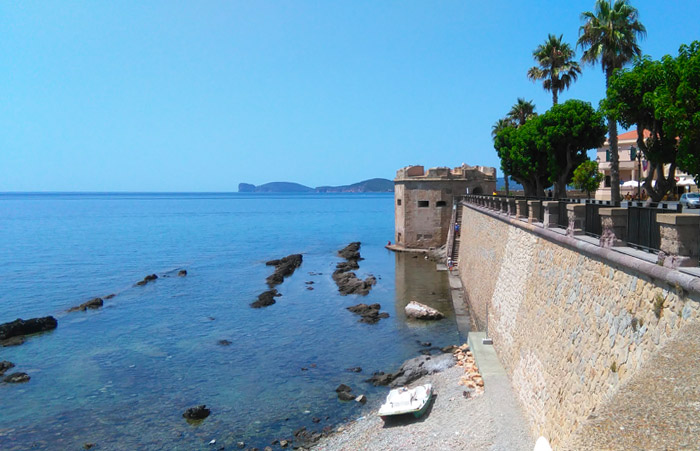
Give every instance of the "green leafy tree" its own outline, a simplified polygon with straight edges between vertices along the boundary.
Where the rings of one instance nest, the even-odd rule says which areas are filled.
[[[512,122],[508,119],[502,118],[497,121],[492,127],[492,138],[494,138],[499,132],[507,127],[513,126]],[[502,163],[501,168],[503,172],[506,192],[506,196],[510,196],[509,189],[509,173]]]
[[[675,187],[675,172],[677,167],[693,175],[697,180],[700,173],[700,42],[696,41],[688,45],[681,46],[677,59],[667,54],[661,61],[655,61],[648,57],[638,58],[633,68],[616,72],[611,81],[607,97],[602,104],[608,115],[614,117],[625,127],[636,126],[638,132],[637,145],[649,162],[650,169],[643,185],[653,201],[658,202]],[[664,165],[668,165],[668,172],[664,174]],[[648,131],[648,137],[644,137],[643,130]],[[657,182],[652,186],[654,178]]]
[[[575,52],[568,44],[562,41],[563,35],[557,36],[550,34],[544,44],[539,45],[533,52],[533,57],[538,64],[528,70],[527,75],[532,81],[543,80],[543,88],[552,93],[553,101],[553,105],[558,105],[558,94],[569,87],[572,82],[576,81],[581,72],[579,64],[574,60]]]
[[[586,160],[579,165],[574,171],[572,181],[572,185],[576,188],[587,192],[588,199],[591,197],[591,193],[595,193],[604,177],[603,173],[600,172],[598,168],[598,163],[594,161]]]
[[[602,114],[593,109],[590,103],[579,100],[573,99],[553,107],[548,111],[537,118],[538,131],[543,149],[548,154],[548,174],[555,187],[555,198],[566,198],[566,187],[572,179],[574,170],[583,162],[587,160],[587,151],[601,146],[605,139],[605,122]]]
[[[584,49],[581,62],[593,64],[600,62],[606,78],[606,89],[615,70],[621,68],[636,56],[641,56],[641,51],[637,43],[637,38],[645,37],[646,31],[644,26],[638,19],[638,11],[625,0],[596,0],[594,12],[589,11],[582,13],[581,17],[584,23],[579,30],[578,46]],[[611,161],[611,191],[612,199],[616,201],[620,199],[619,166],[617,122],[612,117],[608,117],[608,127]]]

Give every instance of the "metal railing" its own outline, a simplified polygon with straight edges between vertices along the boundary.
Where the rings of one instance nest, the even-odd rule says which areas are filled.
[[[627,228],[627,241],[629,245],[652,252],[658,252],[660,243],[660,229],[657,220],[657,215],[660,213],[682,212],[682,207],[679,203],[675,209],[664,203],[645,206],[643,202],[629,202],[627,208],[628,217]]]

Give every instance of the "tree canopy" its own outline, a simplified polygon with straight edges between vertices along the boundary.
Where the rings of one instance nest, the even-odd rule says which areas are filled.
[[[586,160],[579,165],[574,171],[572,181],[572,185],[576,188],[587,192],[588,197],[591,198],[591,193],[596,191],[604,177],[603,173],[599,171],[597,162],[589,160]]]
[[[693,175],[697,180],[700,173],[700,42],[696,41],[688,45],[681,46],[678,57],[664,56],[661,61],[655,61],[648,57],[639,58],[632,68],[616,72],[612,77],[606,98],[601,104],[606,113],[626,127],[636,126],[638,133],[637,145],[650,163],[650,169],[643,186],[654,201],[659,201],[675,186],[675,171],[677,167]],[[668,174],[664,174],[664,164],[669,164]],[[650,132],[646,139],[643,130]],[[656,184],[651,186],[655,177]]]
[[[522,184],[528,196],[544,196],[544,190],[555,184],[555,198],[566,197],[566,186],[572,179],[574,169],[587,159],[586,150],[601,146],[605,138],[605,127],[602,114],[595,111],[589,103],[578,100],[570,100],[562,104],[557,105],[545,113],[529,120],[520,127],[506,127],[495,134],[494,145],[501,160],[502,168],[510,174],[512,178]]]

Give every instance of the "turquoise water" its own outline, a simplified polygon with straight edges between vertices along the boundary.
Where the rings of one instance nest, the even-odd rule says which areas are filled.
[[[103,449],[204,449],[212,438],[229,448],[242,441],[261,448],[303,426],[315,431],[361,415],[379,404],[387,391],[362,382],[376,370],[395,370],[403,360],[419,355],[419,341],[431,341],[435,347],[457,343],[458,337],[444,272],[438,273],[430,262],[392,253],[382,247],[393,237],[393,195],[324,194],[296,195],[222,194],[0,194],[0,322],[46,315],[56,315],[60,326],[54,331],[33,337],[20,346],[0,348],[0,360],[10,360],[32,377],[28,384],[0,384],[0,449],[77,449],[87,442],[96,443]],[[362,241],[359,277],[373,274],[380,279],[369,296],[340,296],[330,276],[337,262],[336,251],[352,241]],[[283,295],[269,308],[253,309],[248,306],[266,288],[265,279],[273,270],[263,262],[293,253],[303,253],[304,262],[294,275],[277,288]],[[402,306],[414,299],[437,307],[449,314],[441,323],[417,323],[405,320]],[[362,324],[345,307],[359,303],[380,303],[391,316],[375,325]],[[334,388],[342,382],[370,398],[367,406],[338,402]],[[205,403],[213,413],[199,425],[190,425],[180,416],[187,407]],[[109,293],[117,294],[98,311],[64,313],[67,308]],[[141,288],[132,285],[151,272],[162,277]],[[348,373],[345,368],[361,366],[363,373]],[[188,271],[188,277],[174,277],[181,267]],[[233,342],[229,347],[216,344],[222,338]],[[314,281],[312,292],[304,282]]]

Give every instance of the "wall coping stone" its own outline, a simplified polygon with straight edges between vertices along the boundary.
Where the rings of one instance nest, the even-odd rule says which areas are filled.
[[[627,216],[627,209],[625,208],[620,208],[608,207],[606,208],[600,208],[599,211],[599,215],[604,216]]]
[[[567,204],[567,211],[585,210],[585,204],[576,204],[570,203],[572,204]]]
[[[463,206],[501,221],[528,231],[549,241],[575,250],[585,255],[603,260],[626,269],[638,272],[652,279],[660,280],[672,286],[678,286],[695,295],[700,295],[700,278],[669,268],[652,263],[606,248],[601,247],[570,236],[560,234],[545,228],[508,217],[505,217],[466,202],[462,202]],[[668,216],[676,216],[672,214]]]
[[[690,214],[683,214],[661,213],[656,215],[657,222],[665,224],[674,225],[700,225],[700,215]]]

